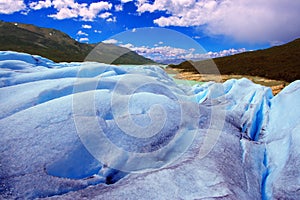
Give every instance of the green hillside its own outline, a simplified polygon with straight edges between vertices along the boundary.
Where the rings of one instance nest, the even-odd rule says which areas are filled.
[[[222,75],[241,75],[258,76],[278,80],[283,80],[289,82],[300,79],[300,38],[286,44],[269,48],[264,50],[260,50],[238,54],[230,56],[217,58],[213,59],[219,70]],[[198,73],[198,71],[209,74],[211,71],[210,69],[212,61],[205,60],[207,61],[188,62],[188,61],[182,63],[178,65],[170,65],[170,67],[183,69],[183,71],[186,71]],[[198,70],[194,69],[197,68]]]
[[[117,46],[113,44],[110,44],[100,43],[92,50],[86,58],[86,61],[94,61],[107,63],[120,64],[133,64],[138,65],[147,64],[151,64],[155,63],[155,62],[149,59],[139,55],[136,53],[132,51],[127,48]]]
[[[78,42],[63,32],[53,29],[37,27],[33,25],[16,23],[12,23],[0,21],[0,50],[4,51],[8,50],[40,55],[57,62],[67,61],[65,62],[78,61],[84,61],[86,57],[98,44],[86,44]],[[105,56],[116,58],[110,62],[105,62],[107,59],[97,59],[97,61],[101,62],[117,64],[142,64],[155,63],[151,60],[143,57],[134,52],[133,52],[128,49],[109,44],[100,43],[101,49]],[[123,55],[119,53],[123,51]]]

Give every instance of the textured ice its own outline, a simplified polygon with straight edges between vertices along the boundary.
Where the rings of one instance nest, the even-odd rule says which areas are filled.
[[[264,194],[266,199],[278,199],[282,198],[287,199],[299,199],[300,195],[300,117],[300,103],[299,99],[300,95],[300,81],[295,81],[288,86],[275,97],[271,101],[271,105],[269,113],[269,119],[267,123],[266,131],[264,132],[262,141],[266,142],[266,164],[268,167],[267,175],[265,182],[265,187]]]
[[[19,61],[19,63],[24,62],[22,63],[27,63],[27,66],[31,66],[29,67],[35,66],[52,67],[56,65],[53,61],[50,60],[37,55],[32,55],[24,53],[19,53],[11,51],[1,51],[0,54],[0,61],[10,61],[11,65],[7,65],[6,67],[8,67],[10,69],[15,69],[14,64],[15,62]],[[0,66],[2,67],[0,68],[6,68],[4,67]],[[18,70],[18,67],[17,68]]]
[[[300,188],[300,155],[299,151],[300,139],[299,131],[300,117],[299,110],[300,82],[296,81],[288,86],[274,98],[269,88],[257,85],[246,79],[230,80],[222,84],[210,82],[203,85],[188,86],[178,85],[158,66],[116,66],[92,62],[76,63],[55,63],[42,57],[13,52],[0,52],[0,198],[9,199],[32,199],[36,198],[75,199],[298,199]]]
[[[258,140],[259,134],[264,126],[263,122],[264,117],[267,116],[269,105],[269,101],[273,97],[271,89],[266,87],[263,87],[259,85],[254,84],[249,80],[244,78],[239,80],[233,79],[227,81],[223,84],[218,84],[211,82],[207,83],[203,85],[197,85],[193,88],[196,95],[196,98],[199,103],[202,103],[208,100],[214,104],[218,104],[222,105],[222,109],[226,110],[227,112],[228,119],[231,120],[231,124],[239,128],[242,135],[253,140]]]

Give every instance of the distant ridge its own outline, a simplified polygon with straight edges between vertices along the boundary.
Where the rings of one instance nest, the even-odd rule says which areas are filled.
[[[75,61],[82,62],[86,57],[98,44],[86,44],[78,42],[63,32],[54,29],[46,28],[42,28],[29,24],[13,23],[0,21],[0,50],[4,51],[8,50],[40,55],[56,62],[61,62],[65,61],[68,62]],[[115,59],[111,60],[113,64],[143,64],[156,63],[153,61],[137,54],[137,53],[125,48],[110,44],[101,43],[101,50],[103,56],[108,56]],[[98,60],[99,62],[103,62],[106,60]]]
[[[283,80],[289,82],[300,79],[300,39],[297,39],[284,45],[276,46],[267,49],[248,52],[246,52],[230,56],[215,58],[213,60],[222,75],[240,75],[259,76],[271,79],[279,80]],[[207,69],[211,61],[202,61],[193,62],[185,61],[178,65],[170,65],[170,67],[183,69],[183,71],[186,71],[198,73],[195,67],[202,73],[209,73],[209,69]]]

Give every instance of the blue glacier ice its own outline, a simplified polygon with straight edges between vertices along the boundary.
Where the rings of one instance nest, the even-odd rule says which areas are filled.
[[[26,65],[29,66],[33,66],[31,65],[38,66],[50,67],[56,64],[54,62],[50,60],[37,55],[32,55],[24,53],[20,53],[11,51],[1,51],[0,54],[0,61],[21,61],[28,64]],[[14,66],[13,62],[11,62],[11,66]]]
[[[8,51],[2,51],[0,57],[0,199],[33,199],[37,198],[66,199],[299,199],[300,193],[300,110],[300,81],[295,81],[274,97],[270,88],[255,84],[247,79],[234,79],[221,83],[208,82],[202,85],[178,85],[158,66],[116,66],[93,62],[55,63],[48,59],[33,55]]]
[[[262,140],[266,145],[266,166],[268,166],[267,176],[265,182],[265,188],[264,193],[266,199],[278,199],[282,198],[287,199],[299,199],[300,195],[300,140],[300,103],[299,99],[300,95],[300,81],[295,81],[283,90],[274,98],[270,101],[271,105],[269,111],[269,118],[267,121],[267,125],[266,129],[262,134]]]

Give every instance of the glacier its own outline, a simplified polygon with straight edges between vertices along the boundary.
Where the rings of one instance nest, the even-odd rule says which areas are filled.
[[[300,199],[300,114],[299,109],[300,81],[295,81],[274,97],[270,88],[255,84],[247,79],[234,79],[221,83],[210,82],[200,85],[179,85],[158,66],[151,65],[139,66],[118,66],[92,62],[57,63],[39,56],[2,50],[0,57],[0,199],[33,199],[37,198],[54,199],[285,199]]]

